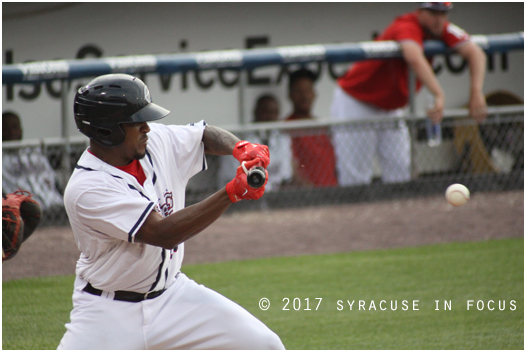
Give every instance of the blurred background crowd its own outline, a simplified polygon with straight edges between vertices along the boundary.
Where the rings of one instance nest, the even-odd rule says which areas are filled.
[[[464,183],[473,191],[523,189],[523,78],[523,50],[504,52],[497,55],[486,54],[471,40],[473,35],[505,33],[523,31],[523,4],[390,3],[381,6],[365,4],[335,4],[330,10],[322,4],[242,4],[238,8],[227,4],[130,4],[123,7],[110,4],[10,4],[3,5],[4,46],[4,64],[56,59],[56,54],[72,60],[71,52],[81,47],[75,56],[80,59],[123,55],[154,55],[165,52],[191,52],[235,47],[234,41],[244,38],[245,49],[322,43],[394,40],[401,45],[402,58],[371,60],[336,65],[320,62],[265,68],[237,73],[226,70],[190,72],[175,75],[143,74],[139,75],[150,88],[154,102],[171,109],[171,115],[164,123],[185,124],[201,120],[230,130],[241,138],[270,146],[271,159],[266,197],[256,202],[232,206],[230,211],[343,203],[425,195],[442,192],[450,183]],[[4,85],[2,125],[3,144],[2,189],[9,193],[19,188],[32,192],[44,210],[43,225],[67,225],[67,220],[62,201],[63,190],[78,158],[87,147],[87,140],[75,131],[70,106],[61,107],[72,122],[66,126],[60,125],[60,100],[62,93],[55,82],[28,85]],[[235,175],[236,161],[233,157],[208,156],[208,171],[193,178],[187,188],[187,204],[195,203],[225,185]],[[443,41],[455,54],[438,56],[433,60],[423,55],[422,43],[429,39]],[[132,26],[109,20],[117,10],[141,19]],[[63,24],[35,34],[34,27],[58,18]],[[70,81],[67,87],[71,105],[74,90],[89,78]],[[415,73],[417,97],[409,93],[409,71]],[[106,7],[107,12],[88,13],[98,7]],[[236,26],[231,26],[231,17],[237,17]],[[322,23],[330,23],[330,28],[322,28]],[[157,23],[169,23],[169,27],[162,27]],[[67,31],[69,40],[61,40]]]

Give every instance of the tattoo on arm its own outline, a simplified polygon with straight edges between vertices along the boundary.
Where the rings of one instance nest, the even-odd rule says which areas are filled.
[[[214,126],[207,125],[204,131],[202,140],[205,146],[205,153],[215,155],[231,155],[236,143],[241,140],[231,133],[225,130],[218,127]]]

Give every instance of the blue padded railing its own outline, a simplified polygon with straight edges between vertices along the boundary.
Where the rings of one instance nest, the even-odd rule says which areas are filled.
[[[112,57],[93,59],[63,60],[46,61],[18,64],[2,65],[2,84],[25,83],[29,84],[60,79],[69,80],[85,77],[89,77],[112,73],[157,73],[164,74],[181,72],[193,70],[203,70],[220,68],[238,70],[275,65],[284,65],[301,63],[325,61],[331,63],[351,62],[374,58],[378,59],[400,57],[401,53],[399,45],[393,41],[368,42],[292,46],[258,49],[213,51],[189,53]],[[515,33],[486,35],[473,35],[472,40],[488,53],[524,50],[524,31]],[[424,50],[426,55],[446,54],[450,52],[442,42],[436,41],[425,41]]]

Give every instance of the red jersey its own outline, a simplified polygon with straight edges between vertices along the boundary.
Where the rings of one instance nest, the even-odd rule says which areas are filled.
[[[146,176],[143,169],[141,164],[140,164],[139,160],[135,159],[129,164],[124,166],[114,166],[117,168],[121,170],[130,174],[136,178],[139,183],[143,186],[146,179]],[[88,150],[89,153],[95,156],[89,149]]]
[[[302,178],[307,180],[316,186],[337,186],[337,180],[335,172],[336,164],[334,150],[329,136],[324,132],[310,135],[294,137],[291,137],[292,143],[292,148],[294,159],[299,163],[297,172]],[[293,114],[286,119],[288,120],[297,120],[303,118]]]
[[[350,95],[363,102],[371,104],[386,110],[396,109],[407,105],[409,99],[408,76],[408,67],[403,58],[381,59],[360,61],[355,63],[338,81],[339,86]],[[384,32],[374,40],[379,41],[399,41],[412,40],[422,47],[425,39],[438,39],[428,36],[417,20],[417,15],[413,12],[398,17],[388,26]],[[446,46],[453,48],[469,40],[469,36],[465,31],[446,21],[440,40],[444,42]],[[421,86],[421,82],[417,80],[417,92]]]
[[[140,164],[139,160],[135,159],[129,164],[124,166],[117,166],[115,167],[119,169],[130,174],[136,178],[139,183],[143,186],[146,179],[146,176],[143,169],[141,164]]]

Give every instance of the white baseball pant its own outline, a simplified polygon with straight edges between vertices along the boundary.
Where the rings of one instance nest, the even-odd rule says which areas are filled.
[[[104,349],[108,350],[121,349],[129,350],[136,349],[220,349],[224,350],[245,349],[257,349],[262,350],[285,349],[278,336],[260,321],[240,306],[216,292],[196,283],[180,273],[175,282],[161,295],[153,299],[135,303],[131,302],[116,301],[106,297],[93,295],[81,290],[87,283],[80,278],[76,278],[73,299],[74,308],[71,314],[71,322],[66,325],[67,330],[57,349]]]
[[[337,162],[338,181],[341,186],[347,186],[367,184],[371,183],[373,172],[373,162],[376,151],[378,153],[379,161],[382,171],[382,179],[384,183],[408,182],[411,178],[410,165],[410,139],[408,129],[404,121],[395,122],[386,124],[374,123],[374,120],[401,117],[404,113],[404,109],[384,110],[362,102],[349,95],[338,86],[335,90],[331,111],[332,121],[346,121],[369,120],[370,124],[339,126],[333,127],[332,132],[333,144],[335,151]]]

